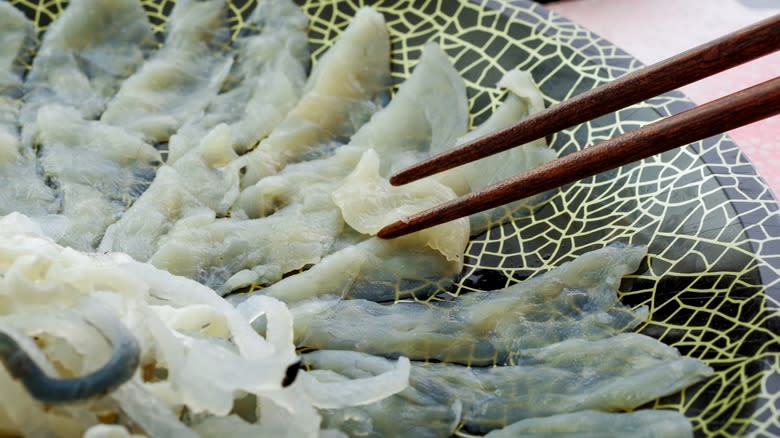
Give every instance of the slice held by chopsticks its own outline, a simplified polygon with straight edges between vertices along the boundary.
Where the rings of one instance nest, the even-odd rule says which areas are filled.
[[[645,126],[617,137],[568,155],[526,172],[391,224],[379,231],[378,236],[386,239],[398,237],[533,195],[739,127],[780,113],[780,77],[763,83]],[[589,91],[534,115],[515,125],[426,160],[396,174],[390,180],[393,185],[402,185],[500,152],[622,108],[768,54],[780,50],[780,13],[765,20]]]

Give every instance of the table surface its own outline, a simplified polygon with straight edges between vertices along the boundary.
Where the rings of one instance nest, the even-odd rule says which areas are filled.
[[[653,63],[780,12],[780,0],[568,0],[544,5],[550,9],[589,29],[627,51],[645,64]],[[780,116],[776,116],[735,130],[728,133],[754,165],[758,172],[768,183],[776,198],[780,199]],[[779,52],[689,85],[680,89],[696,103],[701,104],[770,79],[780,75],[780,56]]]

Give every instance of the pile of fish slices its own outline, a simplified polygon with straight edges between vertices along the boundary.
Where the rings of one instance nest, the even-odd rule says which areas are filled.
[[[227,27],[225,0],[177,0],[159,45],[139,0],[74,0],[39,39],[31,23],[9,4],[0,3],[0,357],[0,432],[30,436],[124,437],[129,436],[447,436],[458,433],[504,436],[615,435],[691,437],[691,425],[679,412],[631,411],[663,395],[672,394],[711,375],[712,369],[649,337],[629,332],[647,319],[647,310],[622,306],[616,294],[621,277],[636,270],[647,249],[616,245],[594,251],[536,278],[501,290],[470,293],[447,302],[403,302],[406,297],[424,298],[452,282],[461,269],[468,237],[529,208],[536,200],[526,200],[388,242],[375,236],[382,226],[555,158],[543,140],[401,187],[390,186],[387,176],[407,165],[513,123],[544,108],[542,97],[527,72],[510,70],[497,84],[508,96],[487,121],[469,132],[465,85],[444,52],[435,44],[426,45],[415,68],[388,103],[390,40],[383,16],[368,7],[358,11],[345,31],[309,72],[307,17],[290,0],[261,0],[234,41]]]

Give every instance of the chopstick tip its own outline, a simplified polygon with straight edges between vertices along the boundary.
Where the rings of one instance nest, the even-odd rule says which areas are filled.
[[[392,176],[389,180],[390,184],[394,186],[399,186],[412,182],[407,178],[406,174],[407,175],[405,171],[402,171]]]
[[[434,174],[441,170],[436,165],[435,159],[428,159],[412,165],[398,172],[389,179],[392,186],[400,186],[411,183]]]
[[[405,223],[401,221],[397,221],[384,227],[378,231],[377,236],[382,239],[392,239],[401,236],[405,234],[404,229]]]

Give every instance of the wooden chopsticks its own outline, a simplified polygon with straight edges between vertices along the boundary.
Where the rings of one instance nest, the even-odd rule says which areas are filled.
[[[684,145],[780,113],[780,77],[733,94],[632,131],[620,136],[581,150],[545,164],[520,175],[471,193],[410,217],[407,221],[399,221],[382,228],[377,235],[383,238],[394,238],[527,197]]]
[[[511,202],[591,176],[780,113],[780,77],[656,122],[593,146],[588,147],[521,174],[384,227],[378,234],[381,238],[394,238]],[[621,78],[542,111],[515,125],[419,163],[393,176],[390,181],[395,185],[401,185],[500,152],[622,108],[776,51],[780,49],[780,13],[748,27]]]

